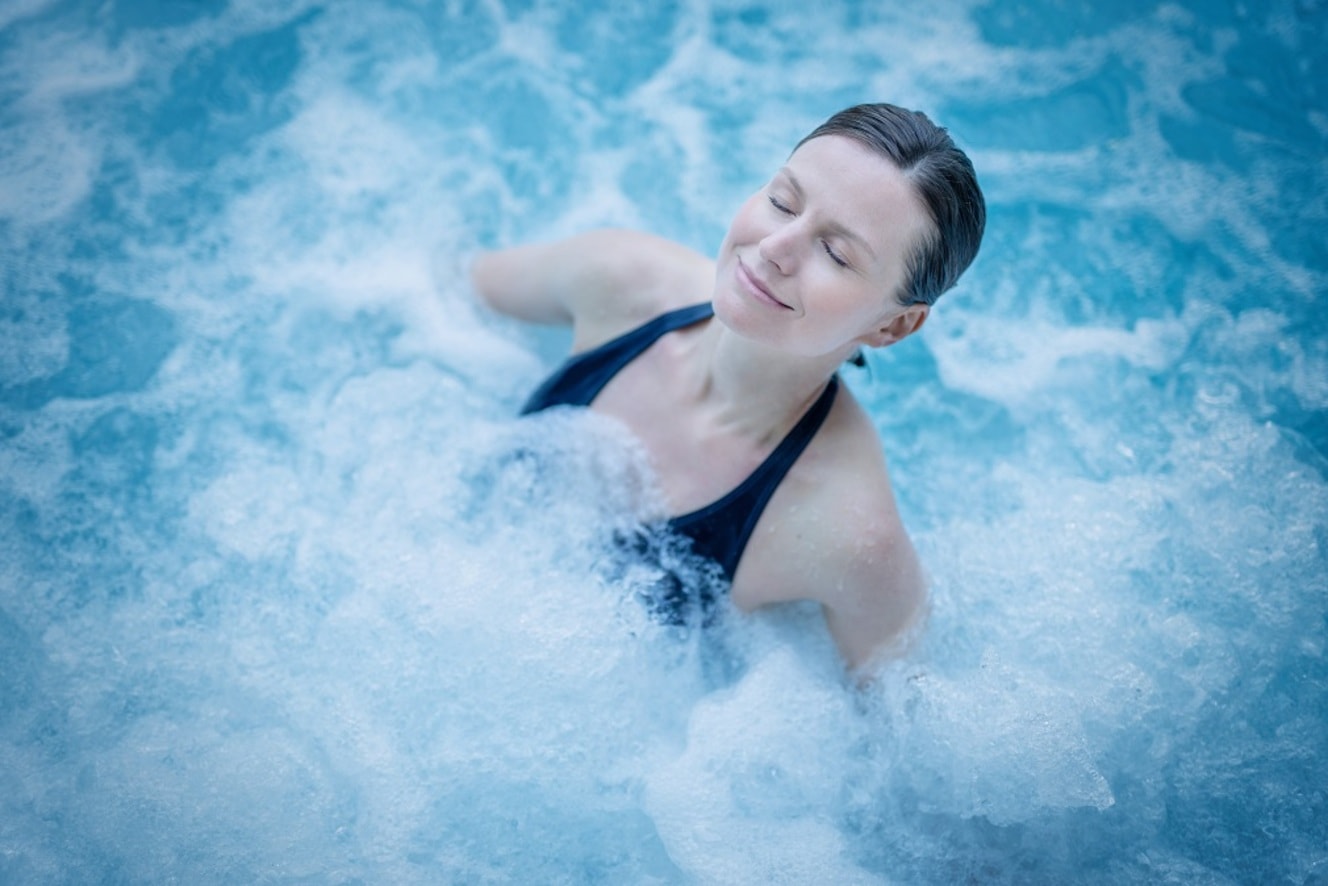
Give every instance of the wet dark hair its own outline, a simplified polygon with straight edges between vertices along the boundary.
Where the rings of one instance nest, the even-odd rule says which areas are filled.
[[[925,114],[884,103],[855,105],[833,115],[798,143],[798,147],[812,139],[830,134],[852,138],[893,162],[914,186],[931,219],[932,231],[916,246],[908,260],[906,279],[899,297],[902,304],[933,304],[942,293],[953,287],[978,252],[985,225],[985,203],[972,163],[944,129],[936,125]]]

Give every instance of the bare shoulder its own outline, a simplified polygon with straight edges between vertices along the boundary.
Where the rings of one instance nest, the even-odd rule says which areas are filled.
[[[845,388],[822,429],[771,501],[770,523],[762,528],[765,543],[748,553],[765,559],[744,576],[748,563],[746,554],[734,588],[735,602],[747,608],[764,603],[811,600],[821,603],[830,633],[847,663],[855,669],[899,650],[926,613],[927,581],[912,543],[899,515],[881,443],[869,418]],[[744,577],[763,586],[739,588]]]
[[[681,244],[646,232],[618,229],[601,229],[546,243],[532,244],[481,254],[473,266],[472,277],[477,293],[495,309],[531,322],[572,324],[575,331],[574,347],[589,347],[670,308],[708,299],[713,285],[713,263],[708,257]]]
[[[587,235],[592,255],[588,260],[589,278],[585,290],[575,297],[577,309],[574,313],[575,348],[591,347],[668,310],[710,299],[713,288],[714,264],[709,258],[677,242],[639,231],[621,230],[602,230]]]

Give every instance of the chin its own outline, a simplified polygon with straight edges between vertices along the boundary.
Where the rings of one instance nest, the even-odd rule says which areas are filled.
[[[778,347],[778,340],[788,332],[782,328],[782,318],[777,317],[769,307],[756,303],[736,279],[737,262],[732,250],[721,254],[721,262],[717,268],[715,284],[711,298],[715,319],[722,323],[728,330],[743,338],[755,342]]]
[[[775,327],[769,312],[754,304],[746,294],[722,287],[717,289],[712,300],[714,311],[714,318],[728,330],[739,337],[751,342],[780,350],[786,349],[783,337],[787,331]]]
[[[746,334],[745,331],[750,324],[749,305],[745,304],[743,296],[735,291],[730,287],[717,284],[711,298],[715,319],[731,330],[739,334]]]

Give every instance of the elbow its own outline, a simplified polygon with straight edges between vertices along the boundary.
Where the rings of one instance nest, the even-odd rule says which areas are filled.
[[[915,647],[925,631],[930,615],[929,601],[924,593],[902,617],[878,634],[875,639],[862,644],[855,648],[840,648],[848,674],[861,685],[870,682],[881,668],[892,662],[905,658]]]
[[[489,252],[480,252],[473,258],[470,268],[470,281],[479,300],[493,311],[527,322],[558,325],[571,322],[572,317],[562,297],[567,287],[567,271],[559,261],[556,246],[534,245]]]
[[[479,252],[473,258],[470,265],[469,274],[471,286],[483,305],[501,313],[511,313],[506,307],[502,298],[502,263],[501,254],[496,252]]]
[[[930,602],[926,578],[915,558],[909,557],[909,563],[915,568],[899,569],[887,585],[862,586],[855,592],[825,609],[827,625],[849,673],[861,680],[886,663],[906,656],[914,647],[924,631],[930,615]]]

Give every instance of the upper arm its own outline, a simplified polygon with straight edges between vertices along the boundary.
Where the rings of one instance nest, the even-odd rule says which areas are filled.
[[[822,605],[828,630],[850,670],[860,669],[883,656],[900,653],[926,611],[927,582],[918,557],[902,526],[897,524],[892,528],[866,534],[856,540],[853,550],[843,558],[838,580],[816,595]]]
[[[582,235],[562,241],[530,244],[478,254],[471,268],[472,283],[478,295],[495,310],[526,321],[542,323],[568,323],[572,321],[576,295],[592,271],[591,262],[596,237]]]
[[[850,670],[860,670],[878,658],[901,653],[927,611],[927,579],[898,513],[883,453],[875,428],[847,389],[843,388],[825,425],[776,491],[764,515],[734,580],[732,599],[745,611],[769,604],[805,600],[820,603],[830,635]]]
[[[927,610],[927,581],[920,562],[891,502],[881,490],[850,488],[847,481],[826,481],[802,506],[775,515],[783,520],[748,550],[735,577],[730,598],[746,612],[766,605],[803,600],[820,603],[829,634],[850,671],[859,671],[879,658],[901,654]]]
[[[479,254],[471,269],[472,284],[482,299],[497,311],[529,322],[580,325],[616,325],[621,318],[633,319],[651,310],[650,302],[661,288],[661,282],[706,261],[702,256],[672,242],[640,232],[607,229],[588,232],[554,242],[525,245]]]

